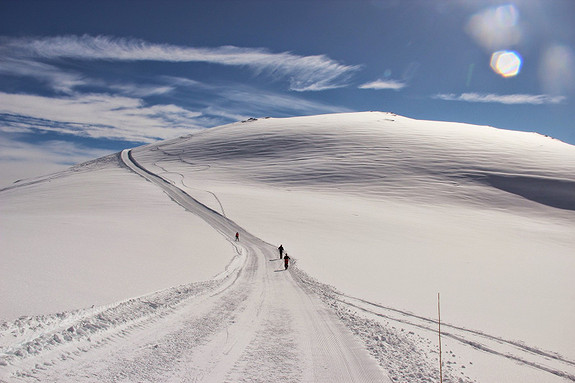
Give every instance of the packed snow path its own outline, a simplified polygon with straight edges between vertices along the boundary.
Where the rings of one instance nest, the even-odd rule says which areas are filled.
[[[426,383],[440,381],[435,293],[442,293],[444,383],[496,382],[557,383],[575,380],[572,322],[573,221],[574,147],[537,135],[459,124],[417,121],[394,115],[372,112],[253,121],[225,126],[139,148],[132,152],[149,174],[118,154],[81,164],[61,173],[23,182],[0,191],[2,253],[2,314],[11,322],[0,322],[0,382],[73,381],[138,381],[235,380],[296,381],[334,379],[320,367],[342,369],[342,358],[325,356],[321,342],[334,325],[333,314],[356,336],[393,382]],[[285,273],[275,256],[278,240],[288,246],[290,255],[297,254],[298,264]],[[343,329],[327,349],[346,354],[335,343],[356,345]],[[260,237],[277,243],[273,247],[251,237],[226,217],[231,217]],[[326,321],[319,329],[301,319],[306,315]],[[308,307],[295,297],[314,302],[313,314],[298,311]],[[241,242],[233,242],[234,231],[241,232]],[[181,191],[214,210],[198,204]]]
[[[10,379],[43,381],[162,382],[391,382],[385,372],[333,312],[285,269],[276,247],[244,231],[233,222],[197,202],[179,189],[141,167],[133,161],[128,151],[124,151],[121,158],[131,169],[162,188],[172,199],[189,211],[199,216],[232,242],[238,253],[237,260],[243,263],[230,271],[228,276],[219,281],[172,293],[183,297],[165,308],[166,297],[160,298],[158,303],[147,301],[141,303],[160,310],[129,321],[125,326],[111,325],[109,331],[78,342],[86,344],[65,358],[45,352],[38,358],[32,357],[16,364]],[[77,326],[67,330],[72,336],[82,331]],[[240,232],[240,241],[235,241],[235,232]],[[143,308],[136,304],[132,314]],[[106,315],[99,314],[100,324]],[[51,339],[60,339],[56,333]]]
[[[337,317],[321,303],[318,298],[305,292],[284,268],[276,247],[244,231],[233,222],[200,204],[176,187],[157,177],[152,175],[135,164],[128,151],[123,153],[124,160],[132,169],[160,186],[178,203],[188,210],[200,216],[213,227],[231,240],[236,232],[240,232],[240,241],[235,243],[247,256],[246,263],[234,284],[227,291],[210,297],[217,311],[226,306],[230,309],[224,317],[219,316],[211,326],[218,326],[217,321],[229,322],[215,333],[213,340],[192,353],[191,359],[185,363],[181,378],[189,376],[191,381],[221,382],[226,381],[293,381],[380,382],[389,381],[376,362],[341,323]]]

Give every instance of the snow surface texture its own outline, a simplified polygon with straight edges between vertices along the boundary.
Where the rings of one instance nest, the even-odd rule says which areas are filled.
[[[193,281],[207,280],[222,271],[233,255],[230,245],[209,226],[166,198],[163,192],[122,166],[118,156],[112,156],[80,166],[68,171],[0,192],[0,246],[2,253],[0,260],[0,320],[11,320],[23,315],[52,313],[86,307],[103,305]]]
[[[461,124],[413,120],[387,113],[372,112],[280,119],[263,119],[234,124],[151,145],[89,163],[46,178],[22,182],[0,192],[1,268],[0,317],[6,320],[0,331],[0,379],[7,381],[329,381],[438,381],[437,292],[442,295],[444,381],[555,382],[575,380],[575,304],[573,274],[575,267],[575,147],[538,135]],[[282,273],[275,248],[282,243],[298,267]],[[240,243],[233,242],[234,232],[240,231]]]

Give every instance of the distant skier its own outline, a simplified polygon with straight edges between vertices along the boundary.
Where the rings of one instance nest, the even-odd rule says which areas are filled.
[[[236,232],[235,237],[235,241],[239,241],[239,232]]]
[[[290,258],[287,253],[286,253],[283,259],[284,259],[284,262],[285,270],[289,269],[288,268],[289,260]]]
[[[284,250],[283,245],[280,245],[278,248],[280,256],[280,259],[284,258],[283,257],[283,252]]]

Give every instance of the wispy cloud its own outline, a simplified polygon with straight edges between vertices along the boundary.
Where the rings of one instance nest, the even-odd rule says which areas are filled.
[[[0,90],[0,134],[34,134],[47,132],[67,135],[67,140],[73,141],[80,137],[142,143],[147,143],[188,134],[191,130],[211,127],[252,117],[273,116],[285,116],[350,111],[344,108],[306,99],[299,93],[281,93],[239,82],[220,81],[206,82],[169,75],[170,71],[157,73],[152,77],[123,72],[120,78],[117,71],[99,71],[119,62],[152,60],[167,63],[174,62],[206,63],[247,68],[257,74],[263,74],[291,83],[291,90],[301,91],[330,89],[346,85],[346,80],[359,68],[341,64],[325,56],[300,56],[289,53],[272,53],[264,49],[230,47],[198,48],[149,43],[143,40],[85,36],[67,36],[51,38],[0,38],[0,74],[36,80],[49,86],[40,88],[31,81],[22,81],[29,90],[36,89],[36,94],[12,93]],[[91,65],[95,59],[106,65]]]
[[[0,176],[0,188],[8,187],[17,180],[40,176],[63,170],[73,165],[110,154],[109,150],[96,149],[73,143],[54,140],[48,141],[44,141],[40,144],[29,143],[12,140],[8,138],[0,136]]]
[[[158,139],[172,138],[178,135],[188,134],[191,128],[201,128],[196,124],[195,119],[201,116],[201,112],[195,112],[173,105],[158,105],[148,106],[141,99],[103,94],[94,94],[76,95],[65,97],[46,97],[34,95],[16,94],[11,94],[0,92],[0,113],[18,117],[9,122],[5,120],[0,129],[11,132],[29,132],[33,129],[50,131],[84,137],[112,139],[136,142],[152,142]]]
[[[84,35],[42,38],[36,39],[28,38],[4,39],[0,41],[0,55],[10,57],[49,59],[69,58],[83,60],[138,61],[186,62],[197,62],[218,64],[228,66],[242,66],[250,68],[259,74],[263,73],[283,79],[289,79],[290,89],[296,91],[317,91],[345,86],[348,79],[360,67],[341,64],[323,55],[301,56],[286,52],[274,53],[262,48],[244,48],[232,46],[205,48],[178,46],[167,44],[156,44],[137,39],[117,38]]]
[[[171,86],[184,90],[188,96],[197,91],[201,92],[202,98],[194,100],[194,106],[205,115],[222,117],[226,120],[220,123],[240,120],[250,117],[277,116],[289,116],[305,114],[313,114],[347,112],[353,111],[348,108],[305,99],[294,93],[289,94],[260,89],[249,85],[237,83],[227,83],[223,85],[210,84],[184,78],[164,76],[164,80]]]
[[[437,94],[432,98],[449,101],[458,101],[480,103],[490,103],[513,104],[531,104],[535,105],[546,104],[557,104],[562,103],[566,98],[562,96],[540,95],[520,94],[501,95],[494,94],[464,93],[459,95],[455,94]]]
[[[175,89],[173,86],[159,85],[133,84],[127,83],[119,83],[115,84],[103,84],[104,86],[121,94],[130,96],[139,97],[146,97],[164,95],[171,92]]]
[[[239,86],[227,87],[218,91],[219,95],[230,105],[222,105],[228,110],[250,110],[252,113],[284,115],[303,114],[330,113],[352,111],[347,108],[327,104],[315,101],[306,100],[295,96],[266,91],[259,91],[249,87]]]
[[[403,82],[395,80],[382,80],[380,79],[375,81],[363,84],[358,87],[360,89],[364,89],[383,90],[387,89],[396,90],[400,90],[406,87],[408,85]]]
[[[35,61],[29,58],[18,58],[4,57],[0,54],[0,74],[21,77],[31,77],[48,84],[53,89],[59,92],[67,93],[71,93],[75,87],[81,86],[86,84],[85,78],[81,75],[76,73],[63,71],[55,66]]]
[[[314,114],[352,111],[346,108],[303,99],[293,94],[285,94],[267,91],[241,84],[212,85],[182,78],[171,77],[166,79],[169,85],[145,86],[117,85],[105,85],[109,88],[119,90],[121,94],[94,93],[84,94],[76,93],[50,97],[26,94],[15,94],[0,92],[0,132],[9,133],[28,133],[44,131],[81,137],[85,137],[147,143],[187,134],[194,129],[200,129],[240,120],[250,117],[277,116],[290,116],[296,114]],[[178,89],[194,99],[188,108],[171,104],[150,105],[138,97],[130,97],[131,94],[142,95],[171,93]],[[200,94],[194,93],[195,88],[200,88]],[[184,88],[191,88],[192,93]]]
[[[173,86],[165,85],[138,84],[118,81],[113,83],[95,79],[89,77],[73,71],[66,71],[61,69],[56,66],[36,61],[32,58],[20,58],[0,57],[0,74],[18,77],[30,77],[47,84],[54,91],[70,95],[77,92],[79,87],[96,87],[126,95],[140,97],[144,97],[162,95],[171,92],[174,88]]]

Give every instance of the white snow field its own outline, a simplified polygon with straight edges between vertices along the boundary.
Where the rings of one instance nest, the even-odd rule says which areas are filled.
[[[21,182],[0,191],[0,382],[439,382],[437,295],[441,294],[443,382],[575,382],[575,147],[541,135],[457,123],[419,121],[380,111],[278,119],[253,119],[130,150],[86,163],[50,176]],[[285,272],[277,248],[282,243],[292,260]]]

